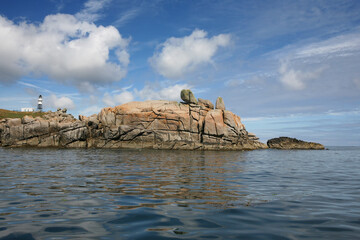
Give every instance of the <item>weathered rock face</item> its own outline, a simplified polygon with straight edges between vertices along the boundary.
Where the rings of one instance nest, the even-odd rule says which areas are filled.
[[[246,150],[268,148],[265,144],[259,142],[255,135],[248,133],[238,116],[227,110],[215,109],[209,104],[188,104],[171,101],[159,101],[132,102],[112,108],[103,108],[99,114],[88,117],[80,116],[78,120],[60,110],[55,113],[48,113],[42,118],[34,118],[26,116],[21,119],[4,119],[0,121],[0,145],[17,147],[24,146],[55,147],[133,148],[175,149]]]
[[[204,108],[214,109],[214,107],[213,103],[209,100],[204,99],[200,98],[198,98],[198,104],[201,106],[206,107]]]
[[[312,142],[308,142],[296,139],[297,138],[282,137],[278,137],[280,138],[274,138],[267,141],[267,144],[269,148],[280,149],[309,149],[322,150],[326,148],[321,144]]]
[[[4,119],[0,121],[0,145],[5,146],[17,147],[26,146],[53,147],[85,147],[88,133],[88,129],[83,121],[79,121],[70,115],[59,109],[57,112],[53,113],[49,112],[42,118],[38,117],[34,118],[29,116],[25,116],[21,119]]]

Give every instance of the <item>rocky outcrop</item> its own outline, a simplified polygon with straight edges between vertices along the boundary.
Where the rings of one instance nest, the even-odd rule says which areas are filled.
[[[215,109],[225,110],[225,105],[223,100],[222,97],[218,97],[216,101]]]
[[[59,109],[55,114],[50,112],[41,117],[34,118],[26,116],[21,119],[6,119],[0,120],[0,144],[5,147],[37,146],[42,147],[71,147],[104,148],[142,148],[167,149],[240,150],[250,150],[268,147],[259,141],[254,134],[249,134],[241,122],[240,117],[227,110],[213,109],[211,102],[201,100],[197,105],[191,100],[187,103],[180,103],[173,101],[156,100],[158,101],[131,102],[112,108],[103,108],[99,114],[95,114],[89,117],[79,116],[79,120]]]
[[[312,142],[308,142],[296,139],[297,138],[282,137],[278,137],[280,138],[274,138],[267,141],[267,145],[269,148],[280,149],[309,149],[322,150],[326,148],[321,144]]]
[[[63,110],[59,110],[56,112],[49,112],[42,117],[38,117],[34,118],[29,116],[25,116],[21,119],[4,119],[0,120],[0,142],[1,146],[7,146],[16,147],[27,146],[50,147],[85,147],[88,134],[88,129],[84,122],[75,119],[72,115],[68,114]]]

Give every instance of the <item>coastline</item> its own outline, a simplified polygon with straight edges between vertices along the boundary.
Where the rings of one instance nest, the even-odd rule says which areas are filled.
[[[181,91],[182,102],[159,100],[152,100],[141,102],[131,102],[111,108],[112,107],[103,108],[99,114],[95,114],[88,117],[80,115],[78,119],[67,113],[67,109],[59,109],[55,112],[44,112],[41,117],[24,116],[20,118],[10,118],[0,119],[0,147],[45,147],[68,148],[112,148],[159,149],[210,150],[249,150],[273,148],[282,149],[324,149],[323,145],[316,143],[302,141],[294,138],[283,137],[271,139],[266,144],[259,141],[256,135],[247,131],[239,116],[226,109],[222,98],[218,96],[215,106],[208,100],[199,98],[198,101],[189,89],[185,89]]]

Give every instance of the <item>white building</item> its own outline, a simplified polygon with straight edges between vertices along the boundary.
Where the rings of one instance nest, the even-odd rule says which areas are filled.
[[[21,108],[21,112],[33,112],[36,110],[33,108]]]

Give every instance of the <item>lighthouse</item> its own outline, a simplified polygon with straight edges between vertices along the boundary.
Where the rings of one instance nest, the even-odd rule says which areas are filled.
[[[42,95],[39,95],[38,102],[37,110],[41,112],[42,112]]]

